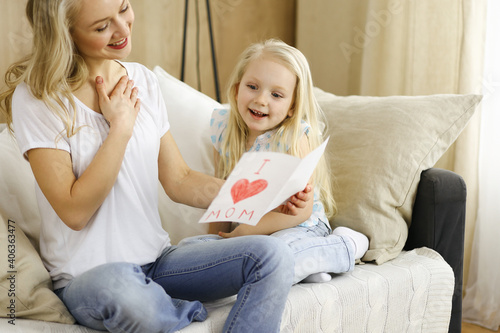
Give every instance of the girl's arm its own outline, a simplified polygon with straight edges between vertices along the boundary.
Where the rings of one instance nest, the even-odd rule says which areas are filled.
[[[96,89],[98,93],[101,111],[110,125],[109,133],[90,164],[81,176],[77,179],[73,173],[71,157],[69,153],[61,150],[41,148],[29,150],[27,154],[33,173],[40,188],[55,211],[64,223],[70,228],[77,231],[83,229],[105,199],[113,186],[120,169],[127,144],[132,134],[133,127],[140,107],[140,102],[137,98],[137,88],[133,88],[133,82],[126,77],[122,77],[108,98],[102,78],[98,77],[96,81]]]

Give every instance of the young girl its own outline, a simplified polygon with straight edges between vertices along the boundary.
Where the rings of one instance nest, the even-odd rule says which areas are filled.
[[[216,177],[224,179],[229,175],[244,152],[251,151],[275,151],[303,157],[322,143],[322,136],[320,124],[321,112],[313,94],[313,85],[307,60],[300,51],[278,40],[269,41],[252,45],[243,53],[230,79],[228,92],[229,110],[215,110],[211,120],[212,136],[215,152]],[[230,232],[230,223],[212,223],[208,232],[216,233],[225,238],[255,234],[269,234],[285,241],[292,249],[295,255],[295,283],[308,277],[307,282],[326,281],[331,278],[326,272],[340,273],[353,269],[355,260],[361,258],[368,248],[368,240],[366,236],[348,228],[338,227],[332,233],[328,220],[334,215],[336,208],[331,189],[330,173],[324,158],[322,158],[310,182],[314,188],[314,198],[308,209],[295,216],[283,214],[267,215],[255,226],[241,224]]]
[[[36,193],[42,220],[40,239],[41,256],[52,278],[55,291],[79,323],[95,329],[116,332],[174,332],[194,321],[204,321],[208,313],[199,301],[212,300],[238,294],[238,298],[225,323],[224,332],[278,332],[285,303],[292,281],[293,257],[288,247],[278,240],[262,236],[251,236],[233,240],[200,244],[188,247],[171,246],[168,234],[162,229],[158,209],[157,179],[174,201],[206,208],[213,198],[202,189],[206,186],[220,186],[223,181],[191,170],[183,160],[169,130],[170,126],[158,83],[153,73],[139,64],[116,61],[130,55],[134,15],[129,0],[29,0],[25,9],[33,31],[33,46],[31,55],[10,67],[6,77],[7,90],[0,95],[0,103],[22,152],[29,162],[36,180]],[[302,210],[300,201],[294,211]]]

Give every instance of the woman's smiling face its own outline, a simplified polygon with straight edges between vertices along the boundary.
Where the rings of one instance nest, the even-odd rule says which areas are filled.
[[[95,60],[114,59],[122,59],[129,55],[131,51],[131,33],[134,20],[134,13],[128,0],[81,0],[79,12],[72,30],[72,36],[81,56],[87,61]]]

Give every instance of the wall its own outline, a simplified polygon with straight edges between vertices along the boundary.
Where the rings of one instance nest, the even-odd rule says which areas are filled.
[[[280,38],[293,45],[295,33],[295,0],[211,0],[210,3],[220,88],[222,97],[225,84],[238,56],[249,43],[262,39],[273,37]],[[131,0],[136,16],[133,32],[133,51],[127,60],[140,62],[152,69],[157,64],[174,76],[180,79],[185,0]],[[185,80],[190,85],[215,98],[215,92],[209,38],[206,5],[206,0],[190,0],[188,9],[187,50]],[[4,87],[3,75],[10,64],[28,52],[30,47],[30,29],[24,14],[26,0],[0,0],[0,72],[1,76],[0,89]],[[199,52],[197,48],[197,35],[199,35]],[[199,53],[199,63],[196,57]]]
[[[249,43],[265,38],[278,37],[289,43],[294,43],[295,15],[295,1],[285,0],[255,0],[251,1],[237,0],[211,0],[211,14],[220,88],[223,89],[238,56]],[[138,61],[150,67],[160,65],[171,74],[179,78],[181,74],[182,46],[185,2],[178,0],[132,0],[136,14],[136,25],[134,29],[134,49],[130,57],[131,60]],[[200,90],[210,96],[215,98],[215,93],[206,5],[206,0],[188,1],[188,13],[185,80],[188,84]],[[199,63],[199,78],[197,72],[197,63]],[[197,39],[199,39],[199,50],[197,50]]]
[[[14,1],[8,0],[0,0],[0,89],[5,88],[4,79],[5,73],[10,64],[18,59],[29,51],[30,45],[30,35],[31,35],[28,22],[25,18],[24,11],[26,0],[18,0]],[[0,113],[0,122],[4,122],[3,116]]]
[[[418,0],[297,0],[297,27],[296,44],[309,60],[315,85],[336,95],[371,95],[375,96],[404,95],[458,94],[480,93],[485,82],[483,78],[484,43],[486,24],[486,0]],[[467,196],[464,271],[464,283],[467,278],[478,204],[478,164],[480,111],[476,113],[456,141],[439,160],[436,167],[452,170],[463,177],[467,185]]]

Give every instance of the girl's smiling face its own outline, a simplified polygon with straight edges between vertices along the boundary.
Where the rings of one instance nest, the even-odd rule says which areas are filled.
[[[72,30],[72,37],[82,57],[87,61],[93,60],[114,59],[122,59],[129,55],[131,51],[131,33],[134,20],[134,13],[128,0],[82,0],[80,4],[80,8]]]
[[[290,117],[293,113],[292,107],[294,100],[294,96],[297,78],[288,68],[271,58],[264,55],[250,62],[239,84],[237,91],[237,105],[239,113],[250,130],[249,141],[253,142],[257,136],[278,126],[287,116]]]

